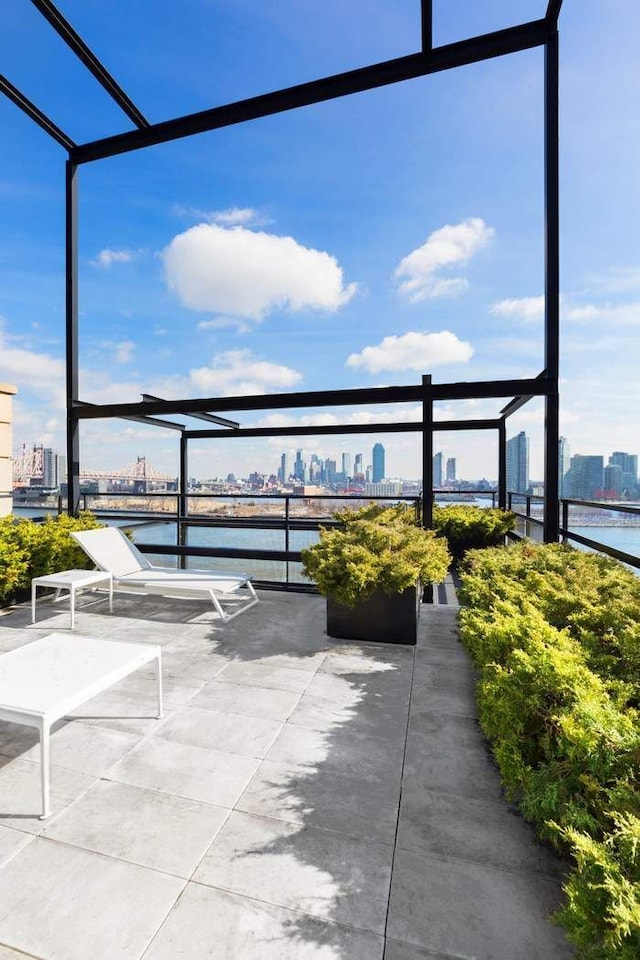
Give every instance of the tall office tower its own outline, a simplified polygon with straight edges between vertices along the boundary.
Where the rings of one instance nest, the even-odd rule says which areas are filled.
[[[523,493],[527,491],[529,484],[529,439],[523,430],[518,434],[506,442],[506,476],[508,492]]]
[[[43,476],[42,483],[43,487],[51,489],[59,487],[62,478],[59,472],[59,456],[50,448],[44,448],[42,456],[43,462]]]
[[[442,486],[443,480],[443,456],[442,452],[437,452],[433,458],[433,487],[437,489]]]
[[[286,483],[289,478],[290,474],[289,457],[286,453],[282,453],[280,460],[280,467],[278,473],[279,479],[282,483]]]
[[[604,481],[604,465],[602,456],[575,455],[571,459],[571,465],[568,475],[570,496],[576,499],[592,500],[598,490],[602,489]]]
[[[363,460],[363,454],[359,453],[355,455],[354,466],[354,477],[361,477],[364,475]]]
[[[448,458],[446,462],[446,482],[448,483],[456,481],[456,458]]]
[[[614,465],[619,465],[622,469],[622,491],[635,495],[637,491],[638,483],[638,456],[618,451],[612,454],[609,459],[609,464]]]
[[[365,480],[367,483],[371,483],[373,474],[372,471],[372,467],[371,465],[367,465],[365,472]]]
[[[303,451],[299,449],[296,453],[293,474],[295,479],[303,483],[305,479],[305,465],[303,457]]]
[[[609,463],[604,469],[604,489],[610,493],[615,494],[618,498],[622,495],[624,488],[624,476],[622,468],[618,463]]]
[[[352,475],[351,470],[351,455],[348,453],[342,453],[341,464],[341,468],[343,476],[345,480],[349,479]]]
[[[333,484],[335,480],[336,475],[336,471],[337,465],[336,460],[332,459],[326,459],[324,462],[324,475],[325,481],[329,484]]]
[[[385,447],[380,443],[376,443],[373,448],[372,455],[372,482],[377,483],[381,481],[385,478]]]
[[[570,450],[568,442],[564,436],[559,438],[558,470],[559,484],[559,497],[569,497],[567,481],[567,475],[570,468]]]

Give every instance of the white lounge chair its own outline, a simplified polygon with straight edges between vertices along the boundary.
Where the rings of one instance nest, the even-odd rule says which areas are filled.
[[[211,600],[216,611],[224,622],[228,622],[259,602],[250,578],[244,574],[232,574],[193,570],[173,570],[152,565],[128,538],[117,527],[105,527],[71,533],[97,567],[112,574],[114,585],[118,588],[145,594],[159,594],[163,596],[186,599],[206,598]],[[235,605],[240,602],[241,606],[230,613],[223,609],[222,601]]]

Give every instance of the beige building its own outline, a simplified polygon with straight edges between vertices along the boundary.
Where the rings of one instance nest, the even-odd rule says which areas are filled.
[[[13,486],[12,479],[12,399],[18,389],[11,384],[0,383],[0,517],[12,513],[12,492]]]

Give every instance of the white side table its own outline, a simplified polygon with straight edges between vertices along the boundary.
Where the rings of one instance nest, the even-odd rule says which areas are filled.
[[[113,578],[110,572],[90,570],[75,570],[75,569],[37,577],[32,580],[32,624],[36,619],[36,594],[38,586],[43,587],[55,588],[57,592],[56,600],[61,590],[68,590],[70,594],[71,630],[75,629],[75,595],[78,590],[101,583],[109,582],[109,610],[113,613]]]
[[[161,656],[160,645],[138,644],[76,636],[51,634],[0,656],[0,719],[34,727],[39,731],[41,750],[42,820],[49,816],[49,741],[51,726],[58,720],[150,661],[156,660],[157,718],[163,715]]]

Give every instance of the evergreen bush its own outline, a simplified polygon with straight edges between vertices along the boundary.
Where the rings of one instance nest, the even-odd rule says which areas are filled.
[[[62,515],[37,523],[29,519],[17,519],[11,516],[0,519],[0,601],[28,596],[32,578],[68,569],[86,569],[92,567],[92,563],[84,551],[68,534],[73,530],[91,529],[101,525],[90,512],[82,512],[78,518]]]
[[[315,582],[320,592],[347,606],[353,607],[379,589],[388,594],[400,593],[419,581],[423,583],[439,582],[445,578],[450,560],[446,542],[436,537],[434,531],[417,526],[414,512],[402,505],[387,507],[371,505],[356,511],[340,511],[333,516],[341,523],[335,528],[321,528],[319,542],[302,550],[303,574]]]
[[[445,507],[434,505],[433,516],[433,526],[438,536],[445,537],[454,560],[460,560],[469,549],[483,548],[502,545],[507,533],[515,528],[516,517],[513,513],[497,508],[485,508],[468,504],[453,504]]]
[[[478,701],[480,722],[492,745],[508,796],[518,801],[523,815],[536,824],[541,835],[572,856],[574,868],[565,885],[567,903],[557,915],[583,960],[630,960],[640,956],[640,791],[638,781],[640,742],[638,696],[640,689],[640,581],[618,562],[561,545],[537,546],[525,541],[512,547],[471,553],[463,565],[460,618],[462,639],[479,668]]]

